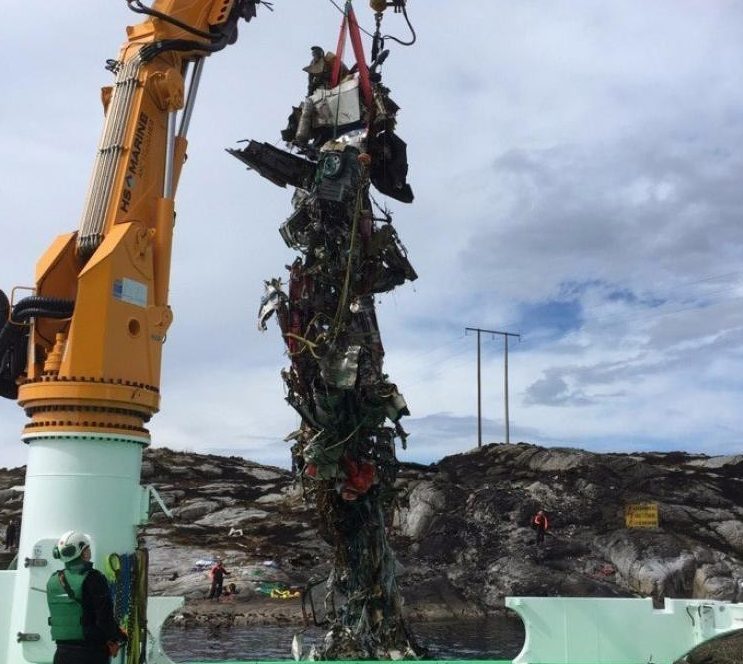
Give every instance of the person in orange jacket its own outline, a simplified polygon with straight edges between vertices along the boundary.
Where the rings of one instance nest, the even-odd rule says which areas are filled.
[[[230,574],[225,568],[221,559],[217,559],[215,564],[211,569],[210,573],[211,583],[210,592],[208,596],[208,600],[216,599],[218,602],[222,594],[224,576],[229,576]]]
[[[540,509],[532,518],[531,523],[532,528],[536,531],[535,545],[540,545],[544,542],[545,534],[549,527],[549,521],[544,511]]]

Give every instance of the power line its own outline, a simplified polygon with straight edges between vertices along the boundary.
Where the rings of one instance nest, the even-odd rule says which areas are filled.
[[[741,299],[743,295],[718,299],[705,302],[697,303],[668,310],[662,310],[624,315],[609,315],[601,317],[583,319],[583,325],[587,323],[617,325],[621,323],[650,319],[677,314],[698,309],[707,309],[711,307]],[[707,295],[715,295],[733,290],[738,286],[716,291]]]
[[[740,275],[741,271],[732,272],[709,276],[692,281],[673,285],[665,291],[665,295],[677,292],[688,287],[719,280]],[[732,290],[741,285],[736,283],[730,286],[710,292],[703,293],[705,295],[713,295]],[[582,307],[583,312],[590,311],[604,306],[605,302],[598,303],[587,307]]]
[[[704,276],[696,279],[669,285],[663,292],[667,295],[697,285],[728,278],[743,275],[743,271],[737,270]],[[677,312],[662,311],[655,313],[626,315],[622,314],[609,314],[593,318],[583,317],[581,322],[601,322],[607,320],[621,322],[625,320],[634,320],[638,318],[651,318],[655,316],[662,316]],[[734,284],[724,288],[699,294],[699,297],[709,297],[734,290],[742,284]],[[579,300],[579,293],[574,297],[557,295],[552,298],[546,298],[546,301],[559,302],[575,301]],[[590,312],[605,306],[606,301],[588,306],[581,305],[581,312]],[[677,311],[681,312],[696,308],[706,308],[706,304],[687,306]],[[518,327],[520,322],[512,321],[505,327]],[[501,283],[516,283],[518,279],[511,279]],[[617,290],[621,287],[620,283],[615,285]],[[737,296],[729,300],[737,300],[740,296]]]
[[[454,339],[446,341],[431,348],[411,354],[405,355],[405,361],[401,364],[395,366],[398,371],[401,365],[404,369],[412,367],[414,363],[418,360],[428,356],[443,348],[451,346],[459,342],[465,338],[464,334]],[[455,357],[465,351],[461,351],[449,357]]]
[[[612,327],[631,322],[648,320],[682,313],[695,310],[706,310],[710,308],[743,299],[743,295],[734,295],[736,296],[709,300],[705,302],[698,302],[684,306],[680,301],[675,309],[673,304],[666,303],[653,309],[640,312],[609,314],[603,316],[589,317],[582,316],[578,318],[579,327],[576,329],[584,329],[590,324],[598,325],[604,327]],[[703,294],[708,298],[712,296],[733,291],[741,286],[739,284]],[[585,310],[596,309],[603,305],[596,305]],[[534,341],[539,338],[532,336],[531,340]],[[528,339],[525,343],[529,343]],[[661,308],[666,305],[666,308]]]
[[[446,366],[450,361],[460,356],[469,351],[469,348],[465,348],[449,356],[448,358],[437,364],[435,371],[433,374],[410,383],[406,383],[401,386],[405,389],[425,382],[429,382],[433,378],[438,378],[445,368],[451,370],[455,369],[469,362],[469,360],[450,366]]]
[[[345,16],[345,10],[336,3],[335,0],[329,0],[329,1],[339,12]],[[359,29],[365,34],[370,37],[374,38],[374,34],[369,32],[359,25]]]

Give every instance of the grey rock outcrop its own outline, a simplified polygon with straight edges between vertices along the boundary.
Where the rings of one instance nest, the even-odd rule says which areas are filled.
[[[501,609],[506,595],[650,596],[659,601],[665,597],[690,597],[743,601],[743,456],[715,457],[682,454],[595,454],[575,449],[547,448],[522,444],[488,446],[446,458],[430,466],[402,464],[396,486],[396,511],[389,535],[401,565],[399,580],[409,614],[421,618],[471,615]],[[171,520],[158,510],[143,533],[151,550],[151,588],[154,593],[182,594],[195,600],[204,597],[209,587],[204,562],[221,555],[244,600],[271,588],[288,589],[325,576],[333,547],[319,535],[312,514],[303,503],[301,487],[286,470],[261,466],[239,457],[222,457],[151,449],[146,451],[142,482],[154,485],[175,517]],[[23,469],[0,470],[0,527],[21,514]],[[626,529],[624,506],[639,502],[656,503],[660,514],[659,528]],[[546,509],[551,525],[545,544],[537,547],[528,521],[538,508]]]
[[[444,574],[460,594],[486,611],[500,607],[506,595],[650,596],[659,601],[665,597],[694,597],[743,601],[743,558],[739,550],[743,519],[743,457],[710,458],[683,454],[592,454],[583,450],[518,445],[493,445],[444,459],[438,464],[418,471],[401,484],[398,553],[415,557],[418,567],[429,566],[432,574]],[[656,503],[660,516],[659,528],[626,529],[623,513],[628,503]],[[528,521],[538,508],[547,510],[552,526],[544,546],[535,547]]]
[[[415,539],[420,539],[428,532],[433,521],[437,515],[442,513],[446,506],[446,497],[444,492],[431,482],[421,482],[412,488],[409,493],[407,507],[400,510],[398,519],[400,534]]]

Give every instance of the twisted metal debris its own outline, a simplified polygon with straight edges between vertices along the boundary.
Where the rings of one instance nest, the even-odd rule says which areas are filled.
[[[293,468],[302,481],[306,498],[316,506],[321,536],[335,547],[334,565],[326,584],[325,612],[328,631],[323,643],[313,648],[311,659],[344,659],[416,657],[417,648],[403,620],[395,572],[395,557],[385,534],[391,518],[397,469],[396,438],[405,446],[406,434],[399,421],[409,413],[404,398],[383,369],[384,350],[375,312],[375,297],[417,277],[393,226],[390,213],[373,204],[369,186],[403,202],[411,202],[414,196],[407,182],[406,144],[394,133],[398,108],[372,68],[369,79],[356,74],[332,81],[333,57],[315,46],[309,72],[309,97],[293,111],[283,137],[302,157],[253,140],[243,149],[229,151],[275,184],[295,186],[292,215],[279,228],[286,245],[300,253],[288,269],[288,289],[280,279],[269,279],[259,313],[259,328],[265,330],[267,319],[275,312],[291,363],[282,373],[289,403],[301,415],[301,427],[291,434]]]

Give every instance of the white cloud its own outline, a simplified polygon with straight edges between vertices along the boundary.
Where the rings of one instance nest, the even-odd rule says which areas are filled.
[[[410,2],[410,13],[420,37],[415,48],[394,48],[383,73],[401,109],[399,131],[409,145],[414,205],[393,204],[397,228],[421,279],[381,298],[379,313],[389,372],[410,401],[410,450],[400,456],[425,461],[476,443],[474,338],[461,338],[465,326],[515,329],[525,337],[511,352],[512,439],[631,449],[634,444],[732,452],[743,424],[736,404],[740,401],[741,193],[743,83],[741,72],[741,3],[676,0],[612,2],[473,0],[464,4]],[[263,278],[282,275],[291,256],[276,231],[289,209],[289,193],[246,171],[222,149],[247,136],[273,142],[305,86],[303,67],[314,42],[334,46],[340,17],[330,4],[281,1],[241,30],[239,43],[208,59],[190,134],[189,157],[180,184],[171,288],[175,320],[164,354],[163,411],[151,422],[155,443],[194,450],[243,448],[248,456],[275,464],[288,457],[287,444],[278,440],[296,426],[296,417],[284,400],[278,371],[286,361],[276,328],[261,336],[254,329]],[[34,262],[57,234],[76,229],[102,119],[97,88],[110,81],[102,63],[115,55],[126,23],[138,20],[120,3],[70,1],[64,7],[40,2],[3,8],[6,24],[23,25],[36,4],[33,40],[23,29],[6,34],[5,49],[24,65],[5,67],[6,102],[0,107],[0,170],[1,288],[32,283]],[[484,338],[483,379],[485,418],[489,439],[502,439],[502,345]],[[23,461],[24,447],[17,440],[25,418],[15,404],[0,402],[0,465]],[[573,300],[579,313],[570,329],[557,331],[546,304]],[[386,28],[395,35],[406,33],[401,17],[388,14]],[[363,25],[372,25],[371,14],[358,6]]]

